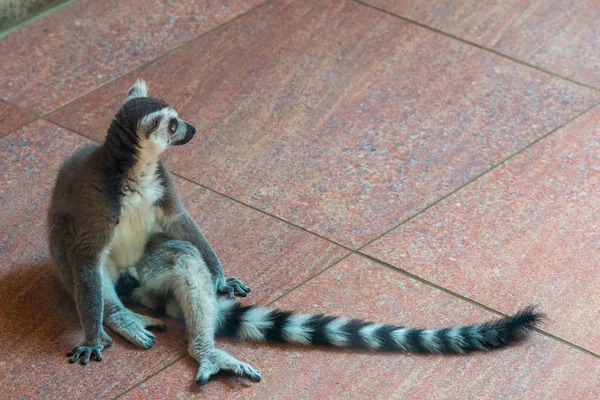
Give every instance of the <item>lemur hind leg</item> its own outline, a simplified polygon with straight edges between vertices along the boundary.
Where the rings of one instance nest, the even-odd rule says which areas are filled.
[[[188,352],[200,365],[196,380],[200,384],[205,384],[210,377],[221,371],[225,371],[257,381],[261,379],[259,372],[249,365],[236,359],[223,350],[215,348],[215,326],[218,316],[215,289],[210,272],[197,248],[188,242],[169,239],[164,233],[155,233],[148,241],[145,254],[136,266],[140,287],[133,290],[132,299],[145,306],[155,309],[164,308],[168,315],[185,320],[188,342]]]

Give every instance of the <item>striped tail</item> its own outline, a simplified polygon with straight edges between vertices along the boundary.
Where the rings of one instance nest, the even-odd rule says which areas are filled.
[[[328,345],[346,347],[364,348],[374,350],[426,353],[463,354],[475,350],[488,350],[506,346],[520,339],[544,317],[530,306],[513,315],[478,325],[462,326],[439,329],[415,329],[332,316],[301,314],[291,312],[252,306],[243,306],[232,300],[219,298],[219,316],[217,322],[217,335],[256,341],[273,341],[306,345]]]

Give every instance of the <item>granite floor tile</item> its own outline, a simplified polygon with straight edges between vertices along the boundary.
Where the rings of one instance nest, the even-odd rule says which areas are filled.
[[[67,364],[66,351],[81,340],[82,334],[74,304],[63,291],[53,272],[46,243],[45,218],[53,181],[61,162],[78,147],[90,142],[78,135],[70,133],[47,122],[38,120],[0,140],[0,204],[2,227],[0,231],[0,339],[2,345],[2,358],[0,362],[0,386],[4,388],[4,398],[39,398],[45,396],[56,398],[105,398],[117,395],[133,384],[158,371],[187,352],[181,322],[166,319],[170,332],[158,334],[156,347],[146,351],[139,350],[112,333],[115,344],[104,352],[104,361],[84,366]],[[228,275],[241,277],[253,290],[248,301],[266,302],[274,299],[344,255],[344,250],[301,230],[261,213],[178,179],[184,202],[218,252]]]
[[[0,137],[34,120],[35,116],[3,102],[0,102]]]
[[[273,399],[489,399],[507,398],[546,399],[593,399],[600,389],[596,378],[600,370],[600,359],[581,352],[539,334],[532,334],[528,340],[511,348],[466,356],[439,356],[369,353],[359,351],[293,347],[226,342],[224,346],[233,354],[257,367],[264,377],[259,384],[250,384],[236,378],[220,377],[199,389],[193,382],[197,366],[187,357],[127,393],[122,399],[174,398]],[[277,302],[280,307],[298,309],[304,312],[327,312],[415,326],[438,327],[461,322],[476,322],[495,317],[491,313],[362,258],[353,255]]]
[[[600,109],[596,108],[544,139],[498,168],[367,247],[364,251],[368,254],[505,313],[523,302],[538,303],[551,320],[545,328],[553,334],[600,354],[600,337],[597,330],[600,317],[600,182]]]
[[[104,1],[82,0],[77,1],[39,20],[24,26],[10,35],[0,40],[0,97],[11,102],[40,114],[46,113],[66,103],[195,37],[259,5],[262,0],[172,1],[150,0],[112,0]]]
[[[474,2],[466,0],[423,1],[419,0],[400,1],[388,0],[367,0],[368,3],[500,52],[555,73],[595,87],[600,88],[600,0],[571,1],[517,0],[502,1],[488,0]]]
[[[275,1],[182,48],[166,57],[69,105],[51,116],[54,121],[100,139],[129,86],[138,77],[149,79],[151,93],[166,99],[201,132],[183,151],[169,153],[168,159],[175,170],[191,179],[347,246],[359,247],[486,170],[492,165],[590,106],[599,99],[599,94],[374,10],[353,2],[325,1]]]

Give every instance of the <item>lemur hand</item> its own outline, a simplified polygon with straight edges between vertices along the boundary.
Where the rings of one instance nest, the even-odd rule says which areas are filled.
[[[248,293],[250,293],[251,289],[236,278],[231,277],[229,278],[222,277],[215,279],[215,284],[217,293],[222,294],[226,294],[229,298],[233,299],[236,293],[237,294],[242,297],[246,297]]]
[[[103,330],[101,333],[101,338],[93,343],[84,342],[84,344],[75,347],[67,353],[67,357],[70,357],[69,360],[70,363],[76,363],[78,360],[83,366],[89,363],[90,359],[94,359],[97,361],[102,361],[102,355],[101,351],[112,344],[112,340]]]

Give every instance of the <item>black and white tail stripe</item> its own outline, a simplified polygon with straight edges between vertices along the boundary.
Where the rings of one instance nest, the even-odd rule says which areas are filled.
[[[252,306],[243,306],[232,300],[220,298],[218,305],[217,335],[256,341],[272,341],[310,345],[330,345],[342,347],[355,347],[376,350],[424,353],[457,353],[462,354],[475,350],[487,350],[506,346],[519,339],[543,318],[531,305],[514,315],[477,325],[437,329],[415,329],[340,317],[304,314]]]

